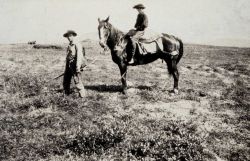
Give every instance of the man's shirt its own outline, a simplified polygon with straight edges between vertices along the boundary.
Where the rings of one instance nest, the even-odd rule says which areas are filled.
[[[146,27],[147,29],[148,25],[148,19],[146,14],[142,12],[143,13],[140,13],[138,14],[136,22],[135,27],[137,31],[144,31]]]
[[[71,43],[73,44],[69,44],[67,48],[67,61],[76,62],[76,71],[80,71],[81,67],[85,65],[82,64],[86,62],[85,61],[83,54],[82,45],[78,43]]]

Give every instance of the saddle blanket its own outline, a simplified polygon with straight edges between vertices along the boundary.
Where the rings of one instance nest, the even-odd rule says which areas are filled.
[[[146,29],[143,35],[143,36],[140,37],[139,41],[143,46],[146,50],[147,51],[153,53],[159,50],[162,50],[163,51],[162,39],[161,38],[163,35],[156,32],[152,30],[148,29]]]

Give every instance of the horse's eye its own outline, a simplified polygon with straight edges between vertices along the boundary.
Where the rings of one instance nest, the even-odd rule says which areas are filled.
[[[108,28],[108,24],[106,22],[104,25],[105,30],[106,29]]]

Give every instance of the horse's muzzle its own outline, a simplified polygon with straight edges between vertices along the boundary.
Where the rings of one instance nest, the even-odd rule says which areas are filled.
[[[99,41],[100,46],[103,48],[105,47],[104,42],[103,41]]]
[[[100,46],[105,50],[103,51],[107,51],[108,49],[107,45],[104,45],[106,44],[102,41],[99,41]]]

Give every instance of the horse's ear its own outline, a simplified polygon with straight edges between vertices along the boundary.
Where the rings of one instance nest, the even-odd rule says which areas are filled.
[[[98,16],[98,21],[100,24],[100,20],[101,21],[99,17]]]
[[[110,17],[109,15],[105,21],[106,22],[110,21],[109,20],[109,16]]]

